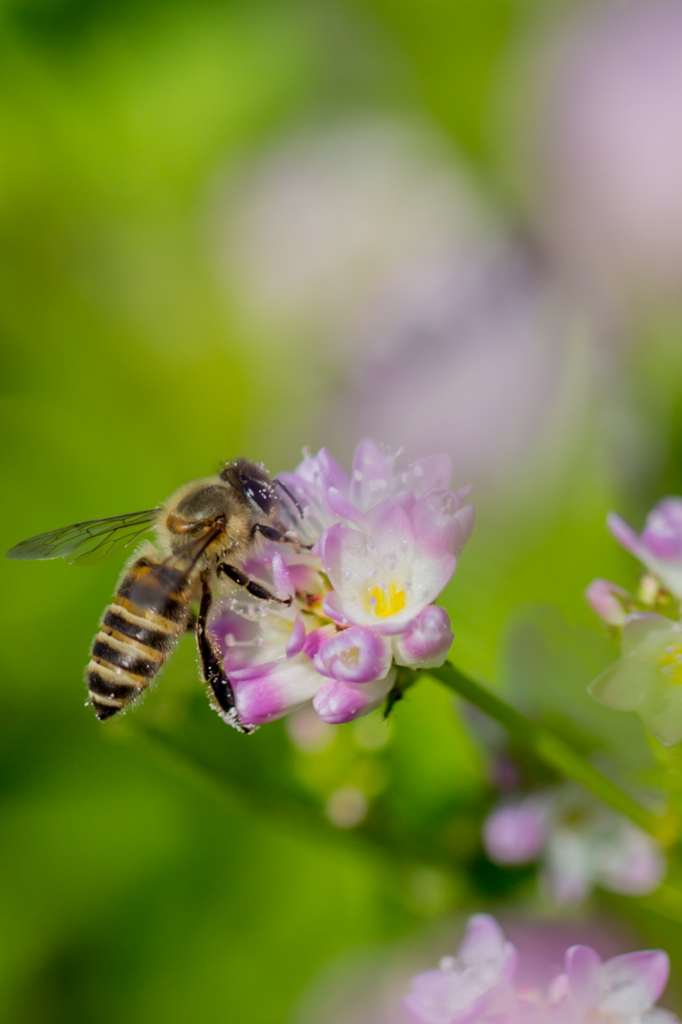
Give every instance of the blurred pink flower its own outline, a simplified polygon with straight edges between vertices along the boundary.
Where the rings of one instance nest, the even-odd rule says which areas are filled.
[[[410,980],[417,972],[438,975],[440,971],[428,971],[427,966],[437,961],[440,954],[461,944],[461,923],[440,919],[395,947],[358,950],[355,954],[345,954],[323,969],[304,995],[291,1022],[297,1024],[408,1024],[416,1019],[400,1002],[410,987]],[[583,912],[579,921],[522,920],[506,916],[502,923],[504,934],[518,952],[517,967],[511,987],[514,995],[518,995],[514,1024],[550,1024],[549,987],[553,978],[560,972],[567,948],[578,944],[594,946],[607,960],[633,947],[621,918],[613,925],[589,919]],[[447,969],[455,967],[454,958],[447,958],[442,965]],[[507,1024],[509,1019],[505,1010],[496,1024]],[[461,971],[465,966],[458,955],[457,966]],[[481,964],[472,972],[480,977]],[[448,983],[438,980],[446,989]],[[650,1017],[646,1024],[655,1024]]]
[[[565,973],[556,977],[550,986],[551,1018],[559,1024],[585,1024],[597,1020],[605,1024],[672,1024],[678,1020],[676,1015],[655,1006],[665,987],[669,972],[669,958],[664,951],[646,951],[622,955],[603,963],[595,950],[587,946],[575,946],[567,950],[565,958]]]
[[[429,126],[407,121],[356,119],[291,135],[258,156],[223,194],[225,201],[212,215],[218,237],[220,273],[231,294],[231,312],[238,308],[249,324],[249,343],[276,349],[278,361],[285,346],[321,374],[332,374],[331,401],[325,402],[328,430],[348,443],[361,432],[383,437],[395,445],[410,444],[410,453],[445,448],[456,460],[457,474],[494,486],[516,484],[519,470],[536,472],[550,454],[553,468],[570,441],[591,376],[574,341],[575,311],[557,315],[558,295],[529,248],[509,238],[509,230],[480,191],[448,139],[440,139]]]
[[[659,887],[666,870],[665,856],[653,839],[626,819],[607,808],[577,786],[567,784],[541,791],[514,803],[506,802],[491,812],[483,825],[483,842],[490,860],[502,865],[523,864],[539,859],[541,863],[540,881],[550,897],[559,904],[579,903],[588,896],[593,886],[628,895],[645,895]]]
[[[539,135],[541,179],[535,193],[542,196],[537,222],[558,255],[592,296],[617,308],[645,298],[682,294],[682,73],[682,7],[677,0],[635,0],[591,5],[571,23],[563,23],[554,56],[535,90],[544,102]]]
[[[661,951],[647,951],[623,955],[603,962],[595,950],[587,946],[571,946],[564,956],[564,972],[547,981],[544,987],[529,987],[516,981],[518,956],[514,946],[507,942],[494,919],[486,915],[475,915],[470,921],[458,957],[442,959],[440,970],[422,973],[413,978],[410,992],[402,1004],[419,1024],[482,1024],[489,1021],[499,1024],[519,1024],[524,1021],[542,1024],[641,1024],[672,1024],[678,1020],[675,1015],[655,1006],[667,982],[669,967],[668,955]]]
[[[660,501],[649,513],[642,533],[638,536],[634,530],[614,512],[609,515],[607,521],[610,530],[617,541],[636,558],[678,599],[682,599],[682,497],[669,497]]]
[[[502,865],[514,865],[528,863],[536,858],[542,849],[547,839],[548,831],[546,800],[530,797],[518,803],[504,804],[489,814],[485,821],[483,831],[483,840],[486,851],[491,860]]]
[[[410,444],[409,452],[438,447],[451,453],[457,474],[494,489],[518,483],[518,473],[535,473],[551,449],[554,469],[569,446],[579,408],[583,406],[589,374],[571,332],[576,313],[565,306],[558,316],[560,301],[536,261],[519,245],[503,244],[407,269],[379,294],[361,317],[345,327],[363,355],[345,391],[341,391],[329,413],[333,430],[348,433],[351,427],[383,436],[395,444]]]
[[[513,1003],[513,992],[511,988],[517,965],[517,954],[515,948],[507,942],[497,922],[490,915],[478,914],[470,919],[457,958],[447,957],[441,960],[439,970],[422,973],[412,979],[411,990],[403,1001],[403,1005],[420,1024],[466,1024],[477,1021],[496,1020],[501,1012],[509,1011]]]
[[[439,138],[428,125],[411,120],[365,117],[295,132],[260,154],[222,193],[220,205],[211,218],[220,228],[216,238],[220,271],[238,304],[261,330],[276,324],[278,346],[313,335],[316,344],[333,334],[338,342],[338,326],[348,322],[405,267],[434,259],[445,249],[464,248],[480,237],[486,219],[467,173],[453,160],[449,141]],[[345,336],[345,346],[327,345],[326,359],[347,358],[352,351],[352,336]]]
[[[585,596],[588,602],[597,615],[608,625],[619,627],[625,623],[628,612],[624,606],[624,602],[632,602],[631,594],[616,584],[604,579],[594,579],[586,589]]]

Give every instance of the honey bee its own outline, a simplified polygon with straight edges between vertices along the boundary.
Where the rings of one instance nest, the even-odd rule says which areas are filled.
[[[181,635],[190,628],[195,630],[201,673],[212,705],[224,721],[244,733],[253,732],[253,728],[239,719],[232,687],[224,669],[221,656],[207,629],[214,594],[225,577],[259,600],[291,604],[248,577],[240,566],[257,548],[261,539],[302,547],[294,530],[287,530],[280,519],[283,507],[278,489],[291,501],[299,517],[304,512],[282,482],[271,479],[263,467],[241,458],[226,464],[218,475],[194,481],[178,489],[162,506],[149,510],[76,524],[27,539],[6,553],[12,559],[46,559],[63,557],[75,564],[94,564],[109,554],[116,544],[128,547],[154,529],[157,545],[147,541],[132,557],[121,576],[112,602],[106,609],[91,648],[86,674],[89,700],[99,721],[109,719],[140,697],[167,661]],[[194,615],[191,604],[199,602],[198,615]]]

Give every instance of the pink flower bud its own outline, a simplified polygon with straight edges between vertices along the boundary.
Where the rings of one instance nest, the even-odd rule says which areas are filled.
[[[418,668],[425,668],[441,666],[447,656],[454,638],[450,625],[449,617],[445,609],[434,605],[428,605],[409,624],[405,632],[394,638],[394,656],[397,664]]]
[[[391,646],[389,640],[366,627],[354,626],[338,633],[319,648],[313,659],[314,666],[321,675],[346,683],[368,683],[385,677],[391,665]]]
[[[628,613],[623,602],[632,599],[627,591],[615,584],[607,580],[598,578],[592,581],[585,592],[585,597],[592,608],[603,621],[612,626],[623,626]]]
[[[486,820],[483,829],[483,841],[487,854],[493,862],[504,865],[511,864],[524,864],[533,860],[541,850],[547,838],[546,814],[544,803],[530,798],[520,804],[504,806],[493,811]]]

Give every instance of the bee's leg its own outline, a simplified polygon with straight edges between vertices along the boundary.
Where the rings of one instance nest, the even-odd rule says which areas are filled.
[[[243,588],[253,596],[261,600],[268,601],[273,600],[286,605],[291,605],[292,601],[291,597],[284,599],[277,597],[272,593],[260,584],[250,579],[246,573],[236,567],[225,563],[222,563],[217,566],[217,572],[226,576]]]
[[[237,712],[233,688],[224,670],[221,658],[207,630],[207,622],[212,600],[211,592],[206,580],[202,580],[202,595],[199,615],[196,622],[196,635],[202,676],[214,699],[213,703],[221,718],[242,733],[252,733],[256,729],[241,722]]]
[[[266,539],[275,542],[291,544],[298,549],[310,550],[313,545],[303,545],[293,533],[283,532],[269,525],[260,523],[256,523],[251,530],[251,535],[253,536],[259,533]]]

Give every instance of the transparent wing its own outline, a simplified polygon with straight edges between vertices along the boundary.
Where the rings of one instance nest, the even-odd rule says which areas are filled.
[[[185,546],[154,567],[139,575],[126,595],[130,601],[151,611],[161,614],[167,614],[168,602],[176,598],[181,594],[197,563],[208,546],[223,532],[224,524],[220,524],[209,529],[200,537]]]
[[[6,553],[8,558],[23,560],[49,559],[61,557],[74,564],[83,565],[96,564],[121,548],[130,548],[140,538],[149,532],[160,509],[159,508],[80,523],[38,535],[21,542]]]

